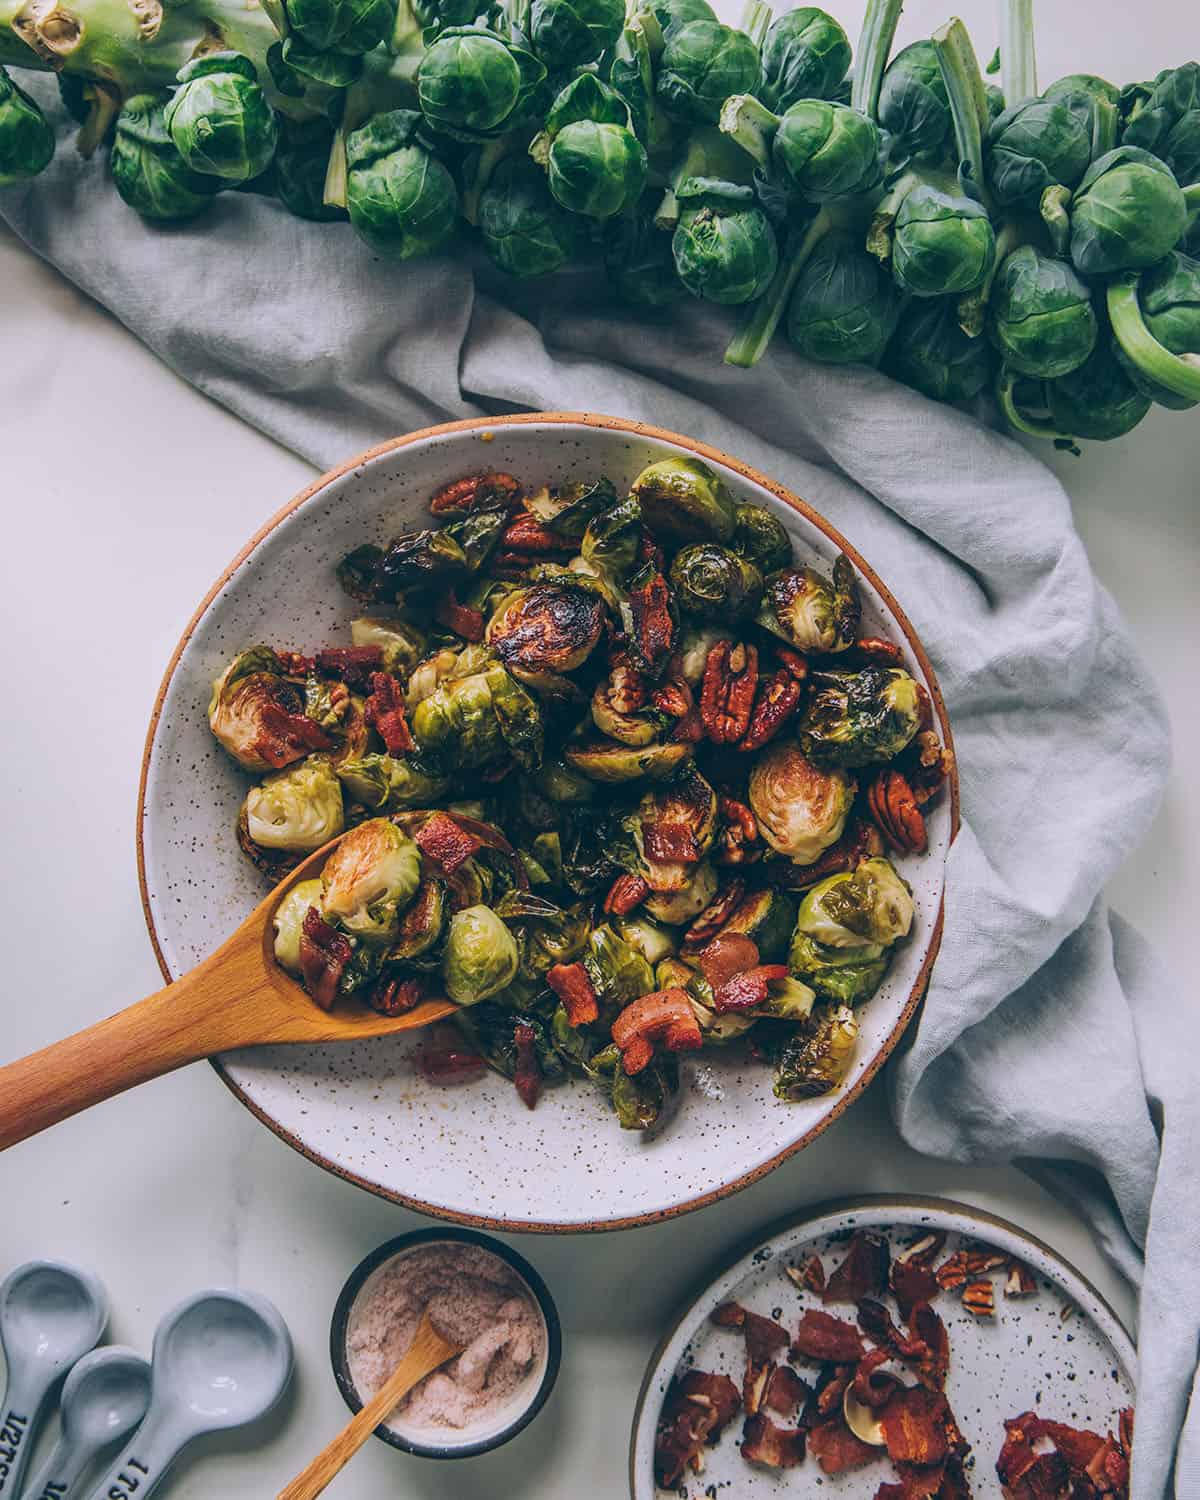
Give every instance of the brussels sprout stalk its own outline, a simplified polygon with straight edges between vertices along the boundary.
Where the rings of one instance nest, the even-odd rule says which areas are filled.
[[[761,0],[748,0],[739,29],[746,33],[760,50],[773,17],[772,9]]]
[[[1001,79],[1005,105],[1010,107],[1037,94],[1033,0],[1006,0],[1004,11],[1004,31],[1001,49]]]
[[[956,19],[935,30],[932,40],[949,98],[959,158],[959,176],[962,189],[980,201],[991,211],[990,199],[986,190],[983,163],[982,130],[989,118],[983,77],[969,36],[962,22]]]
[[[119,93],[102,82],[93,81],[84,88],[89,107],[87,117],[76,137],[76,150],[86,159],[91,157],[101,142],[106,139],[121,107],[121,99]]]
[[[876,121],[882,79],[902,10],[903,0],[869,0],[860,35],[850,101],[853,107]]]
[[[733,95],[723,103],[719,121],[719,129],[752,157],[760,168],[768,169],[771,161],[771,144],[781,118],[750,94]]]
[[[1200,401],[1200,355],[1193,353],[1174,354],[1156,339],[1146,324],[1139,299],[1140,272],[1129,272],[1115,278],[1107,289],[1107,306],[1114,334],[1122,350],[1148,379],[1189,400]]]
[[[1055,446],[1073,452],[1077,457],[1080,452],[1072,435],[1061,430],[1051,421],[1033,417],[1023,412],[1016,402],[1015,387],[1021,377],[1007,366],[1002,366],[996,379],[996,398],[1004,417],[1012,428],[1025,434],[1054,442]]]
[[[753,306],[747,319],[727,347],[724,358],[726,363],[750,369],[762,358],[787,307],[800,273],[825,235],[834,227],[836,220],[829,206],[824,206],[803,230],[790,236],[772,282],[762,297]]]

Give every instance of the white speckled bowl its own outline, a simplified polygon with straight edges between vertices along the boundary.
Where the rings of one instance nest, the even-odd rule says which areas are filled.
[[[444,1090],[424,1084],[412,1069],[412,1036],[317,1047],[266,1047],[224,1055],[214,1065],[241,1100],[285,1140],[327,1169],[416,1209],[481,1227],[556,1231],[623,1227],[683,1212],[746,1186],[813,1138],[863,1089],[902,1034],[922,996],[939,939],[945,858],[957,821],[957,784],[931,810],[928,854],[899,862],[917,900],[915,936],[901,948],[884,985],[863,1012],[859,1056],[842,1088],[828,1097],[788,1106],[773,1099],[770,1070],[731,1053],[686,1069],[679,1111],[648,1138],[621,1131],[587,1087],[551,1090],[531,1115],[508,1082],[495,1076]],[[862,581],[865,634],[889,636],[903,645],[909,669],[928,686],[947,743],[950,731],[933,671],[911,627],[877,575],[839,534],[798,498],[727,456],[673,434],[613,418],[543,413],[434,427],[379,447],[323,477],[264,526],[219,580],[186,630],[166,672],[149,730],[139,807],[139,867],[147,922],[164,975],[173,979],[209,954],[264,894],[260,878],[238,851],[233,828],[249,779],[212,740],[205,717],[211,681],[235,652],[258,641],[305,650],[346,639],[355,607],[335,583],[334,564],[352,547],[428,521],[427,499],[442,483],[485,467],[511,471],[531,485],[606,472],[620,487],[648,463],[676,450],[699,456],[717,468],[737,498],[768,505],[790,529],[798,557],[830,566],[842,547],[852,555]]]
[[[809,1455],[800,1468],[782,1475],[748,1464],[739,1453],[740,1421],[736,1418],[716,1446],[705,1451],[705,1470],[668,1492],[657,1489],[652,1475],[655,1427],[666,1390],[676,1372],[692,1368],[729,1375],[740,1390],[746,1347],[740,1335],[708,1321],[714,1307],[731,1300],[794,1328],[806,1306],[823,1306],[819,1298],[794,1286],[782,1268],[820,1253],[828,1273],[840,1259],[845,1241],[855,1229],[873,1229],[887,1236],[894,1252],[932,1230],[945,1230],[949,1237],[939,1262],[963,1241],[987,1243],[1026,1262],[1039,1282],[1036,1296],[1009,1300],[994,1273],[996,1312],[992,1320],[975,1318],[948,1292],[933,1304],[947,1326],[951,1354],[946,1394],[972,1452],[968,1472],[976,1495],[999,1493],[993,1469],[1004,1438],[1003,1421],[1035,1408],[1045,1418],[1100,1432],[1115,1431],[1118,1411],[1135,1403],[1137,1365],[1135,1349],[1119,1318],[1089,1282],[1053,1250],[1014,1224],[967,1205],[933,1198],[875,1196],[824,1204],[791,1221],[771,1227],[705,1286],[681,1312],[651,1358],[635,1410],[630,1455],[631,1500],[658,1500],[663,1494],[700,1497],[729,1494],[747,1500],[793,1492],[816,1492],[849,1500],[871,1500],[881,1482],[897,1478],[888,1459],[834,1476],[823,1475]],[[853,1322],[854,1308],[834,1304],[826,1310]]]

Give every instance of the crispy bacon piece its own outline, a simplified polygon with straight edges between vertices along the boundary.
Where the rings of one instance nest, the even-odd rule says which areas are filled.
[[[793,1355],[809,1360],[843,1363],[855,1363],[863,1357],[865,1349],[860,1333],[851,1323],[818,1309],[807,1309],[803,1315],[792,1344]]]
[[[889,1349],[898,1359],[910,1364],[916,1364],[923,1359],[929,1359],[932,1353],[922,1339],[904,1334],[894,1324],[890,1314],[882,1304],[871,1299],[864,1299],[858,1306],[858,1324],[862,1331],[878,1346]]]
[[[757,682],[757,649],[752,645],[724,640],[714,644],[706,659],[701,692],[701,716],[708,738],[715,744],[735,744],[743,738],[749,727]]]
[[[745,881],[739,877],[734,877],[721,888],[712,902],[696,917],[685,933],[681,946],[687,951],[705,947],[717,935],[741,903],[745,889]],[[756,950],[754,962],[758,955]]]
[[[417,1055],[417,1067],[424,1081],[441,1085],[451,1085],[472,1080],[486,1071],[487,1064],[483,1057],[465,1044],[452,1028],[446,1027],[420,1048]]]
[[[940,1316],[928,1303],[917,1303],[908,1318],[909,1341],[910,1349],[918,1353],[907,1356],[922,1383],[933,1389],[944,1388],[949,1366],[950,1352],[948,1334]]]
[[[429,508],[435,515],[465,515],[482,505],[493,501],[514,504],[521,493],[521,486],[513,476],[500,472],[482,472],[455,480],[441,487],[432,497]]]
[[[484,634],[484,618],[482,612],[476,608],[458,602],[454,589],[450,588],[444,598],[440,600],[435,611],[436,621],[468,642],[481,642]]]
[[[673,1382],[667,1393],[657,1424],[654,1454],[655,1477],[659,1485],[666,1489],[676,1488],[688,1467],[699,1473],[703,1466],[703,1448],[715,1443],[739,1409],[740,1397],[732,1381],[724,1375],[692,1370]]]
[[[753,1464],[775,1469],[788,1469],[798,1466],[804,1458],[806,1435],[803,1429],[784,1429],[759,1412],[748,1417],[744,1429],[740,1451],[744,1459]]]
[[[374,985],[369,996],[370,1007],[382,1015],[393,1016],[403,1014],[414,1009],[422,1001],[424,988],[421,980],[417,978],[401,979],[382,976]]]
[[[888,1454],[893,1462],[925,1466],[942,1463],[951,1452],[950,1426],[954,1425],[944,1393],[928,1391],[924,1386],[913,1386],[899,1391],[881,1413],[879,1420],[883,1430]]]
[[[348,939],[325,921],[316,907],[310,906],[304,917],[299,946],[299,961],[305,986],[313,1000],[324,1010],[330,1010],[334,1003],[342,975],[353,954],[353,949]]]
[[[911,1259],[905,1260],[897,1259],[892,1262],[890,1277],[890,1286],[898,1305],[901,1317],[907,1321],[917,1303],[928,1303],[938,1294],[939,1288],[935,1275],[928,1266]]]
[[[594,1023],[598,1018],[598,996],[583,963],[575,962],[570,964],[556,964],[549,969],[546,975],[546,982],[563,1003],[569,1024],[573,1027]]]
[[[377,730],[384,741],[389,754],[395,755],[414,750],[415,746],[407,721],[403,690],[400,683],[388,674],[377,672],[370,676],[371,693],[366,702],[366,718]]]
[[[644,827],[643,837],[646,854],[653,860],[685,864],[698,863],[701,857],[701,851],[691,828],[685,824],[659,820]]]
[[[787,668],[781,668],[770,678],[764,681],[754,705],[746,732],[737,745],[738,750],[745,752],[756,751],[766,745],[798,710],[803,690],[801,681]]]
[[[806,679],[809,669],[807,658],[799,652],[779,643],[774,643],[775,654],[782,668],[786,669],[797,681],[802,682]]]
[[[510,520],[501,534],[500,545],[505,551],[544,555],[569,555],[577,549],[577,543],[549,529],[528,512],[519,512]]]
[[[505,549],[497,551],[492,557],[490,571],[494,577],[510,581],[519,580],[525,576],[529,569],[546,559],[534,555]]]
[[[414,838],[425,858],[445,875],[451,876],[482,847],[482,840],[462,827],[454,817],[438,811],[415,832]]]
[[[766,1002],[769,992],[769,984],[786,978],[788,974],[787,966],[782,964],[756,966],[732,977],[714,991],[714,1009],[718,1014],[743,1012],[752,1010]]]
[[[617,915],[626,915],[642,903],[650,893],[649,885],[639,876],[631,874],[624,874],[618,877],[607,893],[603,905],[603,910],[607,913]]]
[[[826,1365],[819,1382],[815,1394],[814,1408],[818,1416],[822,1418],[830,1417],[842,1411],[845,1392],[852,1384],[857,1366],[852,1364]]]
[[[661,675],[673,650],[675,638],[675,623],[671,610],[671,594],[662,573],[656,570],[646,581],[630,590],[629,603],[633,627],[633,645],[640,660],[648,674],[655,679]]]
[[[621,1012],[613,1023],[612,1036],[621,1052],[625,1072],[632,1076],[646,1067],[652,1058],[655,1043],[660,1042],[670,1051],[698,1050],[702,1045],[703,1037],[686,992],[682,988],[671,987],[636,999]]]
[[[739,933],[726,933],[713,938],[697,955],[701,970],[709,985],[716,991],[737,975],[757,965],[759,957],[757,945],[747,935]]]
[[[852,1432],[840,1412],[828,1420],[810,1427],[808,1433],[808,1448],[824,1473],[833,1475],[864,1466],[882,1457],[882,1449],[865,1443]]]
[[[906,1494],[904,1485],[899,1483],[883,1482],[878,1486],[873,1500],[906,1500]]]
[[[887,1285],[890,1260],[890,1250],[884,1238],[870,1231],[860,1230],[853,1235],[848,1244],[844,1258],[830,1276],[822,1296],[825,1303],[846,1302],[857,1304],[865,1298],[881,1296]]]
[[[762,1406],[782,1416],[790,1416],[806,1399],[811,1389],[788,1365],[777,1365],[772,1370],[762,1397]]]
[[[663,550],[656,541],[652,533],[646,528],[642,526],[638,538],[637,559],[640,565],[651,561],[657,569],[662,570],[664,559]]]
[[[376,645],[345,647],[328,647],[317,652],[315,666],[322,672],[340,679],[351,687],[366,688],[369,684],[371,675],[381,669],[383,661],[383,650]]]
[[[855,1369],[852,1385],[855,1399],[862,1405],[874,1410],[880,1409],[887,1404],[901,1384],[897,1377],[878,1368],[892,1358],[890,1350],[879,1348],[868,1351]]]
[[[331,749],[335,743],[316,722],[302,713],[293,713],[280,702],[273,698],[262,704],[258,717],[258,729],[253,748],[265,763],[275,768],[281,768],[290,764],[300,756],[311,751]],[[283,684],[289,693],[294,691],[289,684]]]
[[[516,1064],[514,1074],[514,1084],[518,1095],[530,1111],[536,1107],[542,1089],[542,1076],[536,1053],[534,1029],[526,1022],[519,1022],[514,1027],[513,1036],[516,1052]]]

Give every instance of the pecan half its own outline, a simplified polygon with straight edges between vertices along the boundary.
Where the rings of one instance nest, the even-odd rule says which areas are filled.
[[[497,472],[482,472],[452,481],[437,490],[429,503],[431,512],[438,515],[467,515],[481,504],[493,500],[515,502],[522,488],[513,475]]]
[[[801,681],[786,668],[781,668],[764,683],[753,708],[747,732],[738,744],[738,749],[744,752],[758,750],[771,740],[797,711],[803,691]]]
[[[785,670],[799,682],[803,682],[807,677],[809,670],[808,660],[803,654],[789,647],[776,643],[774,649],[781,668]]]
[[[752,645],[719,641],[712,647],[706,661],[701,692],[701,717],[709,739],[718,744],[734,744],[741,740],[749,727],[757,683],[757,649]]]
[[[646,881],[639,876],[627,873],[618,877],[609,890],[603,903],[603,910],[607,913],[620,916],[629,914],[649,896],[650,889]]]
[[[934,796],[952,770],[955,758],[953,752],[943,747],[933,729],[922,729],[898,759],[898,767],[909,781],[917,806],[922,806]]]
[[[960,1250],[948,1257],[935,1272],[935,1277],[942,1290],[953,1290],[964,1286],[968,1278],[967,1271],[968,1253]]]
[[[630,714],[645,706],[647,698],[647,685],[644,677],[634,666],[624,651],[614,655],[611,665],[607,698],[612,707],[617,713]]]
[[[1010,1263],[1005,1286],[1005,1297],[1022,1297],[1034,1295],[1037,1289],[1036,1279],[1031,1269],[1021,1261],[1013,1259]]]
[[[523,512],[516,515],[507,525],[501,535],[500,544],[505,551],[541,554],[559,554],[568,555],[576,549],[576,543],[550,530],[529,513]]]
[[[963,1306],[976,1317],[990,1317],[994,1315],[994,1290],[990,1280],[982,1279],[970,1283],[964,1287],[962,1295]]]
[[[730,880],[687,929],[681,946],[685,949],[695,949],[705,946],[727,922],[742,900],[745,890],[745,881],[738,876]]]
[[[754,814],[746,804],[725,794],[720,794],[719,807],[724,824],[719,837],[715,862],[722,865],[740,865],[758,860],[763,853],[757,821]]]
[[[415,1008],[423,997],[423,984],[419,978],[402,979],[381,977],[374,986],[369,997],[371,1008],[382,1015],[391,1016],[403,1014]]]
[[[902,665],[904,659],[902,650],[896,643],[882,638],[864,637],[857,641],[844,652],[837,655],[837,665]]]
[[[924,818],[915,799],[912,788],[904,776],[893,768],[885,768],[876,775],[867,792],[867,803],[871,816],[890,845],[900,853],[923,851],[928,845]]]
[[[883,841],[874,825],[856,817],[837,842],[829,847],[817,860],[806,866],[798,866],[787,860],[772,860],[765,869],[769,882],[784,889],[802,890],[831,875],[853,870],[864,859],[878,856],[883,850]]]
[[[693,697],[689,685],[680,679],[672,679],[662,684],[654,693],[652,698],[653,706],[673,719],[683,719],[693,709]]]

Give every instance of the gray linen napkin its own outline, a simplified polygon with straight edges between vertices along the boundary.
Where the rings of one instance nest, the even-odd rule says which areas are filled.
[[[1200,1031],[1138,937],[1098,899],[1104,883],[1149,827],[1169,761],[1165,711],[1110,598],[1093,577],[1058,480],[1017,444],[868,370],[812,367],[780,346],[752,373],[721,364],[728,319],[694,304],[661,321],[614,306],[593,269],[518,287],[466,257],[392,266],[373,256],[346,225],[311,226],[253,195],[222,195],[202,224],[166,230],[145,226],[117,198],[101,164],[83,165],[67,146],[35,185],[0,190],[0,214],[31,247],[107,308],[188,381],[322,467],[390,436],[439,420],[523,408],[594,410],[657,423],[727,449],[778,478],[821,510],[882,570],[930,650],[952,717],[961,767],[963,827],[950,855],[944,941],[912,1047],[891,1066],[895,1120],[914,1148],[960,1161],[1019,1162],[1079,1204],[1113,1261],[1142,1288],[1134,1500],[1165,1496],[1178,1450],[1177,1496],[1200,1495],[1200,1414],[1187,1421],[1200,1337],[1199,1101],[1191,1070]]]

